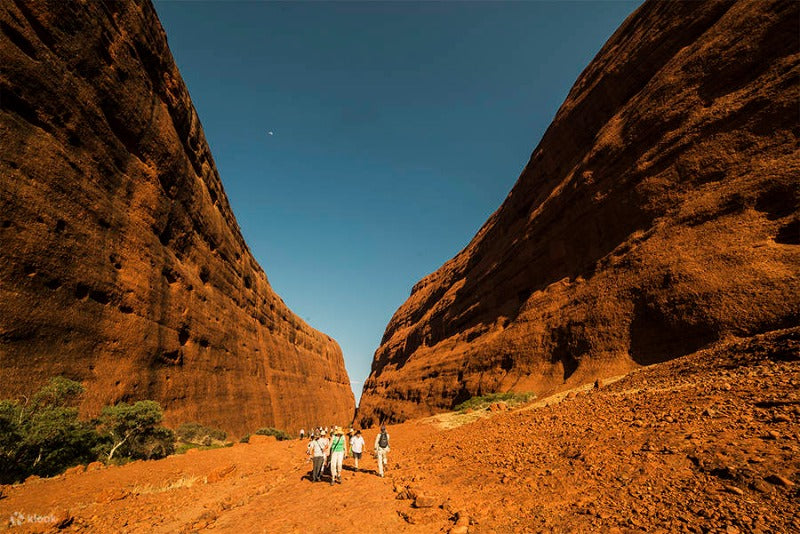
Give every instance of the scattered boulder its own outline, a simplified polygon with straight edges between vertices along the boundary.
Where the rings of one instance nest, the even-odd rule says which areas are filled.
[[[99,461],[95,461],[93,462],[92,462],[87,465],[85,470],[88,472],[99,470],[104,468],[105,464]]]
[[[508,406],[506,402],[496,402],[489,405],[489,410],[492,412],[497,412],[506,411],[508,410]]]
[[[53,526],[58,529],[63,529],[73,524],[75,517],[67,510],[62,510],[53,515],[55,519],[53,523]]]
[[[436,500],[432,496],[419,494],[415,496],[414,505],[415,508],[431,508],[436,506]]]
[[[82,465],[78,465],[67,469],[64,473],[64,477],[69,477],[82,473],[86,471],[86,466]]]
[[[129,494],[129,492],[121,488],[109,488],[101,491],[96,501],[100,504],[105,504],[125,499]]]
[[[771,474],[764,479],[774,485],[786,487],[791,487],[795,485],[792,481],[785,477],[779,474]]]
[[[207,482],[210,483],[217,482],[225,478],[229,475],[235,471],[236,467],[234,464],[232,464],[219,468],[211,472],[207,477]]]

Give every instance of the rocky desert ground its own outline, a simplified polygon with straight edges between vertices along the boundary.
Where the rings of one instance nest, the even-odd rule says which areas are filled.
[[[777,533],[800,532],[800,329],[792,328],[745,340],[731,339],[696,354],[637,370],[625,376],[535,400],[517,408],[442,414],[389,427],[392,448],[390,468],[385,478],[377,477],[374,460],[366,456],[358,473],[348,458],[342,484],[310,483],[303,440],[278,442],[269,437],[253,443],[113,467],[77,468],[53,479],[36,479],[4,488],[0,508],[3,529],[12,532],[309,532],[314,531],[496,533],[551,532],[611,532]],[[374,441],[376,429],[365,431],[368,444]]]

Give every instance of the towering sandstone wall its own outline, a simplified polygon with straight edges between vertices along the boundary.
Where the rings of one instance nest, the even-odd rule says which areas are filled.
[[[92,414],[107,402],[152,398],[163,403],[170,423],[198,420],[240,434],[267,425],[290,429],[323,421],[350,421],[355,403],[337,342],[303,323],[276,295],[245,244],[225,194],[192,102],[170,53],[165,35],[150,2],[7,0],[0,7],[0,309],[0,398],[31,392],[56,373],[83,381],[88,390],[83,409]]]
[[[690,353],[728,336],[746,336],[800,324],[800,160],[799,151],[800,51],[797,1],[647,2],[622,25],[578,79],[506,200],[462,252],[417,284],[389,324],[375,357],[358,412],[364,425],[443,411],[471,396],[494,391],[533,391],[540,394]]]

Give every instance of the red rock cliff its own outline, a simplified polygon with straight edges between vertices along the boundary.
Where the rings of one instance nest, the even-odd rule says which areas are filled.
[[[192,102],[168,48],[166,37],[150,2],[8,0],[0,8],[0,382],[0,398],[29,392],[57,373],[83,381],[88,391],[84,409],[91,414],[110,401],[152,398],[163,403],[170,424],[195,420],[240,434],[268,425],[294,431],[303,424],[351,420],[355,404],[338,343],[302,322],[271,289],[266,276],[246,246],[227,199]]]
[[[506,200],[462,252],[415,286],[409,299],[393,316],[377,351],[358,411],[363,424],[409,418],[447,409],[471,396],[498,391],[532,391],[540,394],[690,353],[727,336],[747,336],[800,323],[800,252],[798,122],[800,55],[797,1],[647,2],[624,22],[576,82]]]

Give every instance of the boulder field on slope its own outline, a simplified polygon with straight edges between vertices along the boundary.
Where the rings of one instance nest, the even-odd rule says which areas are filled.
[[[797,102],[800,97],[800,38],[796,24],[800,10],[797,1],[646,2],[624,22],[579,77],[506,200],[462,252],[418,283],[388,324],[359,404],[358,420],[366,426],[382,421],[399,421],[445,410],[475,395],[508,390],[545,394],[684,355],[731,336],[745,337],[800,324],[800,169]]]
[[[272,290],[266,276],[249,251],[232,212],[192,102],[168,48],[166,37],[150,1],[82,2],[8,0],[0,7],[0,284],[0,398],[30,393],[58,373],[83,382],[87,390],[83,410],[92,416],[102,405],[122,400],[155,399],[165,407],[167,423],[198,421],[239,435],[264,425],[292,429],[325,421],[350,421],[355,407],[339,344],[299,319]],[[315,398],[327,399],[315,412]]]

